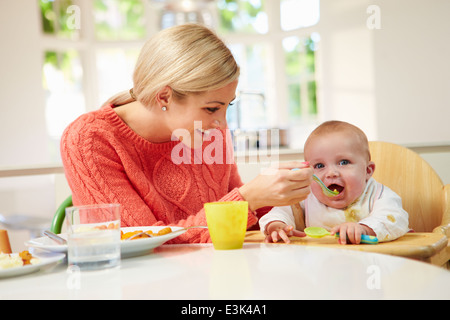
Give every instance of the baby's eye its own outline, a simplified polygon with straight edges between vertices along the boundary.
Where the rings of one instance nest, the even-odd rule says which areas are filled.
[[[324,165],[322,163],[318,163],[314,165],[313,168],[316,169],[320,169],[324,168]]]
[[[351,162],[348,160],[341,160],[339,163],[339,165],[347,165]]]

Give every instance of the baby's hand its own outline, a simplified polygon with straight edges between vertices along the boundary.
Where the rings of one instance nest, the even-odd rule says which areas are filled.
[[[357,223],[352,222],[348,222],[342,224],[335,227],[331,230],[331,236],[339,232],[339,242],[342,244],[346,244],[347,240],[353,244],[360,244],[361,240],[361,234],[376,236],[375,232],[370,228],[368,226]]]
[[[269,243],[271,242],[275,243],[282,239],[286,243],[290,243],[289,236],[303,237],[307,235],[305,233],[297,230],[295,230],[293,226],[289,226],[284,223],[280,221],[275,221],[270,223],[266,226],[267,235],[265,239],[265,243]]]

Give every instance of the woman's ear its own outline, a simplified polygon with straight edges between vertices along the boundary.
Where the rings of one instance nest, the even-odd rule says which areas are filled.
[[[375,170],[375,163],[373,161],[369,161],[369,162],[366,168],[366,181],[368,181],[372,176]]]
[[[167,106],[170,102],[172,98],[172,88],[168,86],[164,86],[160,91],[159,90],[156,96],[156,102],[158,103],[159,107]]]

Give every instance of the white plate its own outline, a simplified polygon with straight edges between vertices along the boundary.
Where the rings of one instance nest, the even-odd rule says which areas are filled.
[[[4,278],[18,276],[27,274],[38,271],[42,268],[61,261],[65,258],[65,254],[60,253],[44,252],[38,253],[33,253],[33,257],[40,259],[37,264],[33,264],[24,266],[5,269],[0,269],[0,278]]]
[[[148,238],[137,239],[128,241],[121,241],[121,257],[124,258],[146,254],[150,252],[155,248],[176,237],[177,237],[187,231],[184,228],[171,226],[172,232],[165,235]],[[54,252],[67,253],[67,245],[61,245],[47,237],[41,237],[30,240],[25,243],[26,246]],[[151,230],[156,233],[161,229],[167,226],[141,226],[139,227],[126,227],[120,229],[125,233],[140,230],[146,231]],[[62,237],[62,238],[67,239],[67,234],[63,233],[58,235]]]

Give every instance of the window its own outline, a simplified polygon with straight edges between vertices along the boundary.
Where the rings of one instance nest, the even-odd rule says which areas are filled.
[[[241,68],[241,74],[237,90],[238,99],[234,105],[229,107],[227,122],[231,130],[237,129],[252,130],[267,128],[267,112],[265,98],[265,93],[268,91],[266,78],[267,72],[266,64],[267,58],[267,46],[264,44],[243,45],[245,44],[231,44],[230,49]]]
[[[94,8],[95,34],[95,38],[101,41],[126,40],[134,40],[146,38],[146,28],[144,14],[144,3],[140,0],[129,0],[125,1],[111,0],[93,0]]]
[[[219,26],[219,32],[224,33],[238,32],[243,33],[255,33],[264,34],[268,32],[268,20],[266,12],[264,10],[264,5],[265,1],[274,1],[272,0],[218,0],[218,5],[220,21]]]
[[[320,16],[320,11],[319,0],[281,0],[280,3],[281,26],[282,30],[287,31],[312,26],[318,23]]]
[[[73,0],[40,0],[39,2],[42,24],[42,30],[45,35],[47,35],[59,38],[76,40],[80,38],[80,32],[79,28],[74,28],[72,23],[73,21],[71,18],[73,14],[73,10],[77,10]]]
[[[77,116],[85,111],[85,105],[82,82],[83,72],[79,52],[75,50],[67,50],[65,51],[46,51],[45,54],[43,69],[43,86],[46,92],[46,117],[48,134],[53,139],[58,141],[62,132],[68,124]]]
[[[316,93],[316,79],[315,75],[316,53],[320,39],[319,33],[311,32],[311,28],[305,31],[306,27],[312,27],[318,23],[320,16],[319,0],[249,0],[245,1],[227,0],[220,0],[218,4],[220,15],[219,32],[224,36],[241,68],[241,75],[238,88],[239,99],[237,104],[229,108],[228,121],[230,129],[238,129],[239,134],[251,137],[260,133],[256,132],[262,128],[277,128],[284,129],[290,126],[296,126],[298,123],[316,125],[318,115],[318,107]],[[278,21],[279,25],[268,26],[269,17],[273,24]],[[275,5],[279,5],[279,10],[273,10]],[[274,16],[279,11],[279,17]]]
[[[187,22],[200,22],[213,27],[229,46],[241,68],[237,103],[229,108],[227,116],[230,129],[238,129],[252,133],[265,128],[285,128],[299,121],[315,122],[320,107],[317,103],[315,70],[316,56],[320,37],[313,29],[320,19],[319,0],[191,0],[173,1],[151,0],[38,0],[42,19],[43,59],[43,87],[46,93],[47,126],[56,162],[59,158],[59,138],[64,128],[80,114],[97,108],[112,95],[132,87],[132,74],[139,51],[146,39],[160,29]]]
[[[316,47],[320,37],[317,33],[313,33],[310,37],[302,38],[295,36],[283,39],[283,47],[285,54],[285,72],[287,80],[287,84],[289,107],[289,114],[291,119],[313,119],[317,114],[316,84],[315,75],[315,55]]]
[[[46,39],[51,39],[43,53],[42,74],[42,83],[46,99],[45,115],[47,131],[49,141],[50,159],[56,161],[59,159],[59,141],[61,134],[66,126],[76,117],[86,111],[83,80],[83,69],[80,50],[75,49],[71,42],[80,39],[80,29],[75,27],[72,16],[77,8],[72,0],[64,0],[54,1],[40,0],[39,5],[41,13],[42,29],[42,33]],[[57,45],[61,43],[68,44],[64,46]]]

